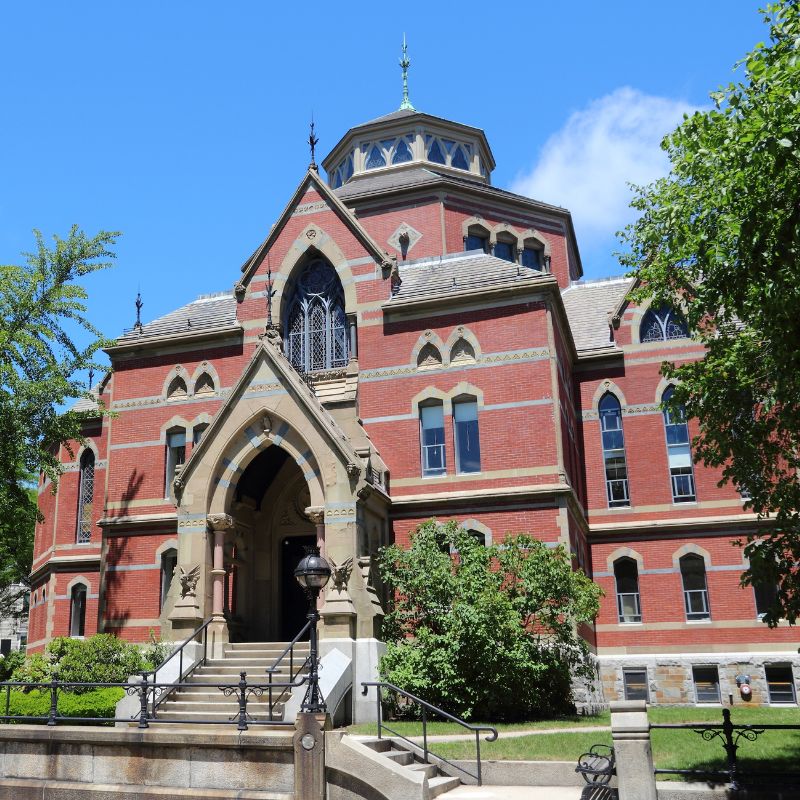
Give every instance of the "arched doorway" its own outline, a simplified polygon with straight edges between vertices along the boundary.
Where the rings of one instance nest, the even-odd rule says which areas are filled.
[[[225,609],[231,641],[287,641],[292,639],[305,624],[307,601],[293,575],[294,568],[302,556],[304,546],[316,544],[316,528],[304,512],[310,503],[309,488],[300,468],[292,457],[278,446],[269,446],[253,458],[238,479],[229,512],[234,520],[234,530],[226,544],[226,566]]]

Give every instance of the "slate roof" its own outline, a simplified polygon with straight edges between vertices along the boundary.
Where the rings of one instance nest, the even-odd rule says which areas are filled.
[[[488,193],[505,200],[510,199],[523,202],[562,213],[568,213],[567,209],[495,187],[480,181],[447,173],[441,173],[427,167],[418,167],[394,171],[390,170],[355,177],[342,186],[334,190],[334,194],[345,202],[372,193],[425,186],[427,184],[448,184],[455,187],[472,188]]]
[[[533,277],[545,277],[546,273],[539,272],[476,250],[434,258],[427,258],[400,265],[401,286],[388,305],[404,301],[445,295],[473,288],[489,288],[497,285],[525,281]]]
[[[71,406],[70,410],[78,412],[83,411],[97,411],[99,407],[97,401],[97,395],[96,390],[92,389],[90,397],[86,397],[80,398]]]
[[[583,352],[608,348],[616,348],[616,344],[610,340],[609,316],[616,308],[630,288],[634,280],[627,277],[611,278],[575,283],[562,291],[562,297],[577,350]]]
[[[182,333],[196,333],[202,331],[229,327],[233,329],[238,327],[236,316],[236,300],[230,292],[217,293],[219,294],[201,296],[187,305],[143,325],[141,329],[129,328],[117,340],[120,345],[152,337],[174,335]]]

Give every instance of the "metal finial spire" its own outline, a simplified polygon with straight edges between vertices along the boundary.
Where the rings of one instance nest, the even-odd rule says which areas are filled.
[[[89,390],[91,390],[93,386],[94,376],[94,370],[91,366],[88,371],[88,386]]]
[[[139,330],[142,328],[141,318],[140,320],[141,310],[143,304],[140,293],[137,291],[137,296],[135,304],[136,310],[136,322],[133,328]]]
[[[402,67],[403,81],[403,99],[399,110],[407,110],[414,111],[416,110],[410,101],[408,87],[408,69],[411,63],[407,56],[407,47],[405,33],[403,35],[402,56],[398,64]]]
[[[319,140],[315,133],[315,125],[312,114],[310,126],[310,134],[308,140],[310,148],[311,160],[308,168],[317,172],[318,167],[315,161],[315,147]]]

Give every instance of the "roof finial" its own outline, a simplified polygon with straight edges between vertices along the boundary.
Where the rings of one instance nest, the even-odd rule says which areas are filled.
[[[310,133],[308,141],[310,148],[311,160],[309,166],[309,170],[319,171],[315,160],[315,149],[316,145],[319,141],[315,134],[315,125],[312,112],[310,127]]]
[[[269,252],[268,255],[267,291],[266,297],[267,301],[267,330],[270,330],[274,328],[272,313],[272,301],[276,291],[273,287],[273,284],[271,272],[271,260]]]
[[[140,292],[137,292],[137,297],[135,302],[136,312],[136,322],[134,326],[134,330],[142,330],[142,325],[140,316],[141,314],[141,309],[143,306],[143,301],[142,303]]]
[[[89,370],[88,371],[88,387],[90,391],[91,391],[93,387],[94,375],[94,371],[93,367],[90,366]]]
[[[414,111],[416,110],[410,102],[408,88],[408,69],[411,63],[407,56],[407,47],[405,33],[403,35],[402,57],[399,62],[402,69],[403,77],[403,99],[399,110],[407,110]]]

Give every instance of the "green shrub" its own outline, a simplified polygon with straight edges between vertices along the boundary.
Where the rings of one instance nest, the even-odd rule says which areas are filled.
[[[125,693],[121,687],[105,687],[82,693],[58,692],[58,715],[72,718],[79,717],[114,718],[116,704]],[[50,709],[51,699],[49,690],[34,689],[28,692],[13,690],[10,694],[9,715],[14,716],[47,717]],[[0,695],[0,716],[6,713],[6,695],[4,691]]]
[[[62,637],[52,640],[46,648],[54,666],[54,671],[58,680],[68,682],[102,683],[107,682],[126,682],[129,676],[150,668],[145,660],[141,649],[135,644],[124,641],[110,634],[98,634],[84,640]]]
[[[383,623],[388,648],[379,665],[382,678],[449,712],[468,719],[511,721],[568,712],[571,708],[571,674],[594,678],[587,644],[576,632],[581,623],[589,623],[597,613],[601,591],[579,570],[573,570],[569,556],[562,546],[551,548],[528,535],[508,536],[501,545],[484,546],[453,521],[443,525],[431,520],[420,525],[412,536],[410,549],[391,546],[380,555],[383,579],[394,592],[395,604]],[[397,706],[395,713],[414,713],[414,706]]]
[[[25,661],[25,655],[24,651],[17,650],[11,652],[0,660],[0,681],[9,681],[14,671],[23,665]]]
[[[27,656],[23,663],[14,670],[11,677],[12,681],[28,682],[33,683],[47,682],[51,680],[53,672],[53,665],[49,658],[44,654],[40,653],[36,653]]]

